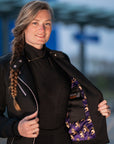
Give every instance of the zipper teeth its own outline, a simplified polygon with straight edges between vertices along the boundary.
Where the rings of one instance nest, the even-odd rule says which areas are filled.
[[[35,100],[36,104],[37,112],[38,110],[38,103],[35,95],[31,88],[18,76],[18,79],[29,89],[33,96]],[[20,85],[19,83],[18,85],[19,87],[24,94],[25,96],[26,94]],[[33,144],[35,144],[35,140],[36,138],[33,139]],[[15,140],[11,141],[13,142]],[[12,144],[14,143],[10,143]]]

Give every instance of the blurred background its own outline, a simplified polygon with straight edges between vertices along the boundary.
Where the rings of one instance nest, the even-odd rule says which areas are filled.
[[[47,44],[49,48],[65,52],[70,57],[72,64],[76,66],[79,70],[101,90],[104,96],[111,108],[112,114],[107,120],[107,125],[108,133],[110,140],[110,144],[114,144],[114,103],[113,105],[114,99],[114,0],[106,1],[108,0],[94,0],[96,1],[88,0],[51,0],[47,0],[53,9],[55,16],[52,33],[50,39]],[[0,56],[6,54],[11,51],[11,42],[13,38],[11,31],[14,26],[16,18],[20,10],[23,5],[32,0],[0,0]],[[0,138],[0,144],[6,144],[6,139]]]

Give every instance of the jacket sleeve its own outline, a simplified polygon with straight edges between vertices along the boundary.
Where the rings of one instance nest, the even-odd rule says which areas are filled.
[[[7,80],[5,73],[4,67],[4,63],[1,62],[1,58],[0,61],[0,137],[11,137],[17,135],[19,135],[17,128],[18,124],[18,121],[15,119],[11,119],[7,117],[6,111],[7,107],[6,108],[7,104],[6,104],[7,102],[6,101],[7,93],[6,95],[7,91],[7,88],[5,82],[6,84],[6,78]]]

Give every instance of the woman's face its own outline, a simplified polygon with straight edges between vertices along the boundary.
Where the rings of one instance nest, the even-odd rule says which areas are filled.
[[[41,49],[43,46],[49,39],[51,33],[52,27],[52,18],[50,12],[47,10],[42,10],[38,11],[37,15],[33,21],[29,24],[25,30],[25,39],[26,43],[27,43],[38,49]]]

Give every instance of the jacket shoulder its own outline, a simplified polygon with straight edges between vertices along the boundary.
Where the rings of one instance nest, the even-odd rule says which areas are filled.
[[[50,54],[54,57],[57,58],[63,59],[68,61],[69,63],[70,61],[70,60],[68,56],[68,55],[63,52],[55,50],[52,50],[48,49]]]
[[[9,53],[0,57],[0,65],[3,65],[9,63],[10,59],[11,59],[11,55],[13,54]]]

